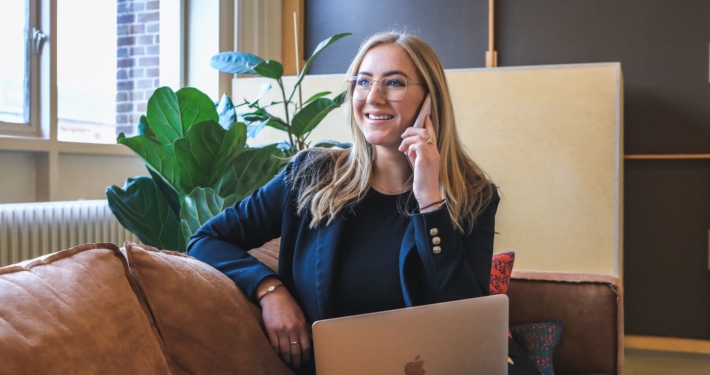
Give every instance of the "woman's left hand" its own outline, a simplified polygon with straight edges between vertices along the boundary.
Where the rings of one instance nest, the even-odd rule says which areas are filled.
[[[439,175],[440,167],[440,156],[437,145],[437,141],[430,116],[427,116],[424,122],[424,128],[419,128],[409,127],[402,135],[403,141],[399,148],[400,151],[405,152],[414,170],[413,187],[413,192],[421,208],[441,200]]]

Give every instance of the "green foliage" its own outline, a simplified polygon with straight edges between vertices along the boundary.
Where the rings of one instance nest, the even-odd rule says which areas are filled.
[[[223,72],[231,73],[254,74],[275,80],[280,90],[282,100],[265,105],[261,105],[259,100],[273,87],[269,84],[262,86],[258,96],[249,102],[245,101],[244,105],[252,111],[240,114],[239,118],[248,126],[248,137],[255,137],[264,127],[268,126],[287,133],[288,139],[278,146],[286,156],[291,156],[309,146],[308,138],[310,134],[328,113],[342,105],[345,100],[345,91],[332,99],[324,97],[332,93],[328,92],[317,93],[303,103],[300,95],[300,86],[306,74],[314,59],[327,47],[350,33],[341,33],[333,36],[321,42],[316,48],[313,54],[306,62],[302,70],[297,77],[295,85],[291,92],[287,97],[283,84],[283,66],[280,62],[272,60],[264,60],[257,56],[242,52],[224,52],[214,56],[211,61],[211,66]],[[271,115],[266,108],[274,105],[282,105],[284,109],[285,119]],[[318,142],[331,147],[349,147],[349,144],[333,142]],[[233,102],[226,98],[230,102],[225,104],[224,108],[234,108]],[[299,95],[297,103],[292,100],[297,91]]]
[[[218,108],[205,94],[194,88],[184,88],[175,93],[169,88],[163,87],[156,90],[149,100],[146,115],[141,117],[139,124],[139,134],[129,138],[122,134],[118,135],[118,143],[128,147],[144,160],[151,177],[129,178],[123,187],[113,186],[106,189],[110,208],[122,225],[133,233],[144,243],[158,248],[184,251],[190,236],[204,223],[223,209],[248,195],[274,177],[282,167],[283,153],[275,146],[251,149],[246,146],[247,125],[237,121],[233,106],[223,101]]]
[[[203,224],[226,208],[246,197],[273,178],[279,172],[287,158],[309,146],[308,137],[327,114],[345,102],[344,92],[331,99],[326,97],[331,92],[321,92],[302,102],[300,95],[300,85],[313,59],[332,43],[348,35],[344,32],[322,41],[305,64],[297,79],[296,84],[287,98],[283,85],[283,64],[272,60],[265,61],[256,55],[240,52],[227,52],[216,55],[211,59],[211,66],[221,71],[233,74],[255,74],[275,80],[281,91],[281,101],[262,106],[259,101],[273,86],[269,83],[263,85],[255,99],[237,105],[225,94],[216,105],[206,94],[188,86],[175,92],[167,87],[158,88],[149,99],[146,114],[139,119],[138,135],[128,138],[122,132],[116,141],[128,147],[144,160],[150,176],[129,178],[123,187],[111,186],[106,189],[109,206],[122,225],[133,233],[144,243],[158,248],[185,251],[191,235]],[[266,126],[288,133],[288,141],[252,149],[246,145],[246,137],[254,137]],[[266,109],[274,105],[284,105],[285,119],[270,114]],[[332,141],[319,141],[314,146],[346,148],[351,145]],[[298,90],[299,94],[298,104],[291,101]],[[237,113],[237,107],[248,108],[245,113]]]

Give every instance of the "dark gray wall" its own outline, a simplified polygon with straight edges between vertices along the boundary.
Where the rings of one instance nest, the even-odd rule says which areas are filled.
[[[496,45],[500,66],[515,66],[621,61],[625,88],[625,153],[710,153],[710,85],[709,81],[710,1],[706,0],[535,0],[496,0]],[[627,334],[710,339],[710,273],[708,269],[708,230],[710,226],[710,161],[658,161],[630,160],[625,162],[624,278]],[[319,41],[335,33],[349,31],[357,33],[328,57],[322,54],[312,72],[325,73],[343,72],[365,36],[397,24],[419,27],[419,35],[432,44],[447,68],[482,67],[487,46],[487,1],[381,1],[333,2],[306,0],[306,49],[311,51]],[[435,17],[445,12],[450,15]]]

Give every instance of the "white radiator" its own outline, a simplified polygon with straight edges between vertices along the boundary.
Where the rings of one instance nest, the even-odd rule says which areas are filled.
[[[138,243],[138,238],[133,234],[121,226],[109,208],[107,200],[88,200],[82,201],[48,202],[13,204],[0,204],[0,267],[79,245],[87,243],[110,242],[121,246],[126,239]]]

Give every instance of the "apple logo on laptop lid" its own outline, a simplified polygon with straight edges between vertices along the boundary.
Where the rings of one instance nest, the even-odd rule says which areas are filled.
[[[417,355],[414,361],[410,362],[405,365],[404,371],[405,375],[424,375],[426,371],[423,368],[424,362],[423,360],[419,360],[420,356],[421,355]]]

